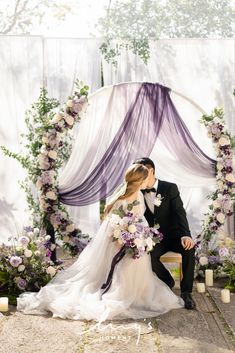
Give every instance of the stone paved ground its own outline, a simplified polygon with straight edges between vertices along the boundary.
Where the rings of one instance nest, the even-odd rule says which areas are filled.
[[[156,319],[151,319],[134,321],[130,320],[106,323],[97,327],[95,322],[83,322],[50,318],[50,315],[42,316],[24,315],[15,311],[15,307],[11,307],[10,313],[0,318],[0,353],[42,353],[46,352],[55,353],[116,353],[133,352],[183,353],[231,353],[235,351],[231,334],[227,325],[221,317],[219,312],[210,296],[194,293],[194,297],[197,303],[198,311],[189,311],[182,309],[172,311]],[[229,303],[225,308],[229,309]]]
[[[103,324],[98,327],[95,322],[84,322],[51,318],[50,314],[46,316],[24,315],[16,311],[12,305],[9,312],[0,318],[0,353],[104,353],[132,353],[136,352],[154,353],[235,353],[234,337],[231,332],[235,320],[232,314],[235,303],[235,294],[233,294],[231,304],[221,304],[219,298],[219,289],[214,287],[206,294],[199,294],[194,291],[194,295],[197,305],[197,310],[191,311],[184,309],[175,310],[154,319],[141,320],[135,321],[129,320],[112,322]],[[175,288],[175,293],[179,294],[179,289]]]

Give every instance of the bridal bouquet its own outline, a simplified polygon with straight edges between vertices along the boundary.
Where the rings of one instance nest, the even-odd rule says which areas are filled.
[[[143,224],[143,219],[139,217],[132,212],[133,207],[139,203],[138,201],[134,201],[132,204],[128,204],[127,208],[128,212],[124,212],[123,206],[121,206],[117,209],[113,210],[110,216],[110,221],[113,227],[112,240],[115,242],[117,242],[124,247],[126,253],[130,254],[133,259],[137,259],[144,255],[145,251],[148,253],[153,250],[154,246],[158,243],[163,239],[163,234],[158,230],[159,226],[154,227],[150,227]]]

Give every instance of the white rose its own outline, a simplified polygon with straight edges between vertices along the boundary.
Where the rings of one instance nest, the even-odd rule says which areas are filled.
[[[41,180],[38,179],[36,183],[36,185],[37,189],[41,189],[43,185],[41,181]]]
[[[144,241],[141,239],[137,238],[134,240],[134,244],[135,244],[137,248],[141,248],[145,246]]]
[[[222,137],[218,140],[218,144],[221,146],[225,146],[230,145],[230,140],[226,137]]]
[[[235,176],[231,173],[227,174],[226,173],[225,179],[230,182],[233,183],[235,182]]]
[[[145,241],[147,246],[147,250],[150,251],[153,249],[153,242],[151,238],[149,236]]]
[[[62,118],[63,117],[59,114],[55,114],[52,120],[52,123],[58,123]]]
[[[37,249],[34,253],[35,256],[40,256],[41,252],[38,250]]]
[[[72,126],[74,123],[74,118],[72,116],[66,115],[64,118],[64,119],[68,125]]]
[[[222,224],[223,224],[225,219],[225,215],[222,213],[218,213],[216,217],[217,220]]]
[[[54,276],[56,272],[56,270],[53,266],[49,266],[46,270],[47,274],[52,275],[50,276]]]
[[[48,160],[46,154],[42,153],[41,152],[38,156],[38,161],[40,162],[44,162]]]
[[[73,100],[68,100],[66,104],[68,107],[73,107],[74,103]]]
[[[50,235],[46,235],[45,238],[46,242],[47,241],[51,239],[51,236]]]
[[[233,245],[234,241],[229,237],[226,237],[225,242],[225,246],[227,247],[231,247],[229,246]]]
[[[214,200],[213,203],[212,203],[214,208],[217,209],[215,208],[220,208],[220,204],[219,204],[218,200]]]
[[[56,174],[57,173],[53,170],[51,170],[48,172],[51,178],[55,178]]]
[[[46,144],[50,143],[49,142],[48,137],[44,135],[42,138],[42,142]]]
[[[204,256],[202,256],[201,258],[200,256],[199,262],[201,266],[209,265],[208,264],[208,258]]]
[[[66,243],[70,241],[70,237],[66,235],[63,237],[63,241]]]
[[[48,155],[50,158],[55,160],[57,157],[57,152],[53,150],[50,150],[48,154]]]
[[[55,200],[57,199],[57,196],[54,191],[48,191],[46,194],[46,196],[48,199]]]
[[[128,231],[133,234],[134,233],[137,231],[136,226],[133,224],[132,224],[128,227]]]
[[[32,255],[33,254],[31,250],[27,249],[24,251],[24,254],[26,258],[30,258]]]
[[[217,183],[218,188],[222,188],[224,184],[222,180],[218,180]]]
[[[223,169],[223,165],[221,163],[217,163],[217,169],[221,171]]]
[[[75,225],[74,224],[70,224],[66,227],[66,231],[69,232],[69,233],[74,231],[75,229]]]
[[[39,228],[34,228],[33,233],[36,235],[38,235],[40,231]]]
[[[117,239],[120,237],[121,233],[120,229],[116,229],[113,233],[113,237]]]
[[[59,127],[62,127],[60,128],[64,127],[64,122],[65,124],[64,119],[63,119],[57,123]]]
[[[19,265],[18,268],[18,272],[20,272],[24,271],[25,267],[24,265]]]

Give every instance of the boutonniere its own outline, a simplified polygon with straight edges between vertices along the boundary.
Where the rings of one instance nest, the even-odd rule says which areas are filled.
[[[160,206],[164,197],[161,196],[161,194],[157,194],[155,200],[154,201],[154,205],[158,207]]]

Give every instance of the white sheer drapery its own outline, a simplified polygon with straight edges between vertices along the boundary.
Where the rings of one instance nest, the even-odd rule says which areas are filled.
[[[38,36],[0,36],[0,77],[1,81],[0,90],[1,115],[0,122],[0,144],[15,152],[20,152],[22,148],[19,143],[21,133],[25,131],[24,118],[24,113],[39,96],[40,87],[48,88],[49,96],[59,99],[62,104],[73,91],[74,80],[78,78],[91,87],[91,92],[97,90],[101,85],[101,58],[99,50],[100,42],[94,39],[69,39],[45,38]],[[19,234],[23,226],[29,225],[29,215],[25,210],[27,206],[24,191],[20,189],[18,181],[24,180],[25,175],[24,171],[17,161],[5,156],[0,150],[0,179],[1,183],[0,194],[0,243],[7,240],[9,236]],[[99,219],[99,204],[88,206],[86,211],[76,209],[72,211],[76,219],[80,217],[86,219],[90,214],[97,226]]]
[[[44,38],[37,36],[0,36],[0,76],[2,84],[0,88],[1,115],[0,124],[0,143],[16,152],[20,151],[19,141],[20,133],[24,131],[24,112],[38,96],[40,87],[44,84],[48,89],[51,97],[56,97],[63,103],[65,99],[73,90],[73,82],[76,77],[92,87],[92,92],[96,91],[101,85],[101,58],[99,49],[100,41],[96,39]],[[151,56],[148,66],[144,65],[141,60],[130,53],[123,53],[119,60],[117,70],[103,60],[103,72],[105,85],[128,81],[147,81],[160,83],[182,93],[198,104],[208,113],[216,106],[224,106],[228,125],[234,134],[235,128],[234,107],[235,101],[232,95],[234,83],[234,39],[173,39],[171,40],[161,40],[151,45]],[[25,212],[26,204],[24,192],[19,189],[18,181],[23,179],[24,173],[18,163],[0,153],[0,178],[1,182],[0,199],[0,241],[5,240],[12,234],[16,234],[16,230],[27,224],[28,216]],[[179,185],[190,220],[196,233],[199,226],[199,220],[195,218],[195,211],[199,205],[206,210],[207,202],[204,197],[208,192],[208,185],[191,188],[191,183],[182,168],[175,172],[175,167],[179,163],[172,158],[166,159],[162,146],[156,145],[151,157],[155,160],[157,167],[157,173],[160,178],[174,181]],[[213,156],[213,152],[209,141],[204,144],[205,129],[198,123],[201,113],[185,100],[172,92],[171,96],[178,110],[191,132],[195,140],[207,154]],[[99,223],[99,208],[97,204],[80,208],[73,208],[72,212],[84,231],[89,231],[93,234]],[[98,112],[105,108],[98,105],[96,114],[89,124],[84,120],[89,132],[85,145],[90,147],[99,125],[100,119]],[[109,143],[101,140],[95,148],[104,148]],[[82,154],[77,150],[78,163],[82,162]],[[113,126],[112,135],[118,127],[119,119]],[[79,124],[74,132],[76,138],[80,129]],[[105,131],[105,125],[101,131],[101,139]],[[108,89],[101,94],[108,94]],[[161,148],[161,155],[157,152]],[[230,224],[230,234],[232,229]]]

